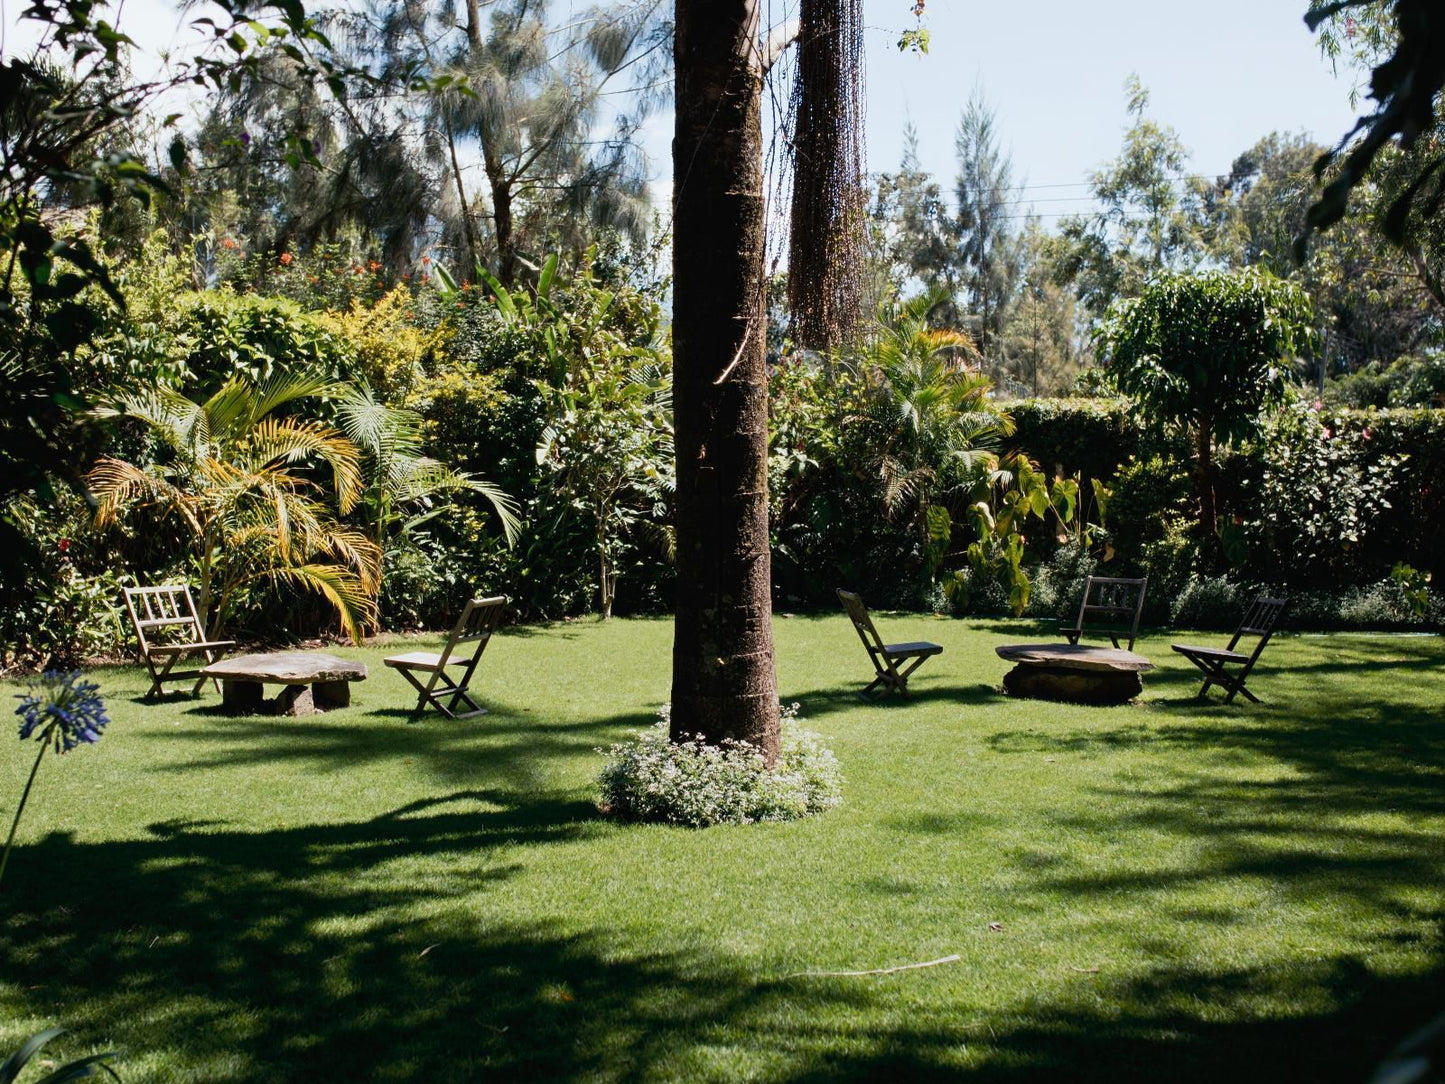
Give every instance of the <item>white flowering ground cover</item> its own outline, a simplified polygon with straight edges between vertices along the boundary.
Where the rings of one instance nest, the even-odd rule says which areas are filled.
[[[1158,665],[1137,705],[1096,709],[1011,701],[995,691],[1005,670],[992,647],[1041,635],[1030,625],[880,615],[884,627],[946,646],[914,679],[909,702],[859,703],[869,665],[842,615],[777,620],[779,688],[838,763],[842,803],[801,820],[697,828],[626,822],[598,813],[601,751],[652,725],[669,691],[670,625],[658,619],[506,630],[488,650],[475,686],[492,713],[480,719],[407,721],[407,687],[380,663],[396,644],[338,651],[371,667],[350,708],[310,718],[229,718],[215,695],[143,706],[137,669],[95,670],[111,719],[100,741],[43,763],[0,892],[0,1051],[53,1023],[72,1029],[45,1049],[57,1061],[109,1048],[126,1083],[161,1081],[1306,1080],[1360,1080],[1395,1041],[1445,1007],[1445,648],[1437,637],[1278,637],[1250,681],[1264,705],[1195,704],[1193,674],[1158,635],[1137,646]],[[9,814],[35,756],[14,734],[0,749],[0,806]]]

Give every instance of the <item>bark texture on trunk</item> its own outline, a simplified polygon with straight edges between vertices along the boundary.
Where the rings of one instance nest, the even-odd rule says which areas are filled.
[[[756,0],[678,0],[676,7],[676,122],[674,146],[674,400],[677,471],[677,586],[672,689],[673,737],[701,734],[710,742],[739,738],[760,747],[771,765],[778,752],[779,714],[771,630],[771,583],[767,489],[767,379],[764,348],[764,226],[760,112],[761,70]]]
[[[1213,455],[1212,417],[1206,416],[1200,420],[1196,441],[1196,461],[1200,492],[1200,514],[1199,525],[1201,537],[1207,540],[1217,533],[1217,514],[1214,478]]]

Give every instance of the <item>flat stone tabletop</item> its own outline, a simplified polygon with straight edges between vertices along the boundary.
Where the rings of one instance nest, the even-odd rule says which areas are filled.
[[[365,680],[368,673],[365,664],[343,659],[323,652],[280,652],[235,656],[203,667],[200,673],[223,680],[295,685]]]
[[[1155,668],[1148,659],[1127,650],[1081,644],[1055,643],[1003,645],[995,649],[1000,658],[1023,665],[1056,667],[1061,669],[1130,672],[1142,672]]]

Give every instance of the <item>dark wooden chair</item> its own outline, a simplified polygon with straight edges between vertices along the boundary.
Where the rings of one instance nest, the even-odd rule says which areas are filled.
[[[1247,678],[1272,635],[1287,605],[1287,600],[1259,596],[1249,607],[1225,649],[1179,644],[1171,645],[1173,650],[1183,655],[1204,673],[1205,679],[1197,697],[1202,699],[1213,684],[1229,690],[1224,702],[1230,703],[1238,692],[1252,702],[1260,702],[1245,685]],[[1250,636],[1257,638],[1252,651],[1248,654],[1236,651],[1241,639]]]
[[[1124,650],[1132,651],[1137,633],[1148,581],[1147,577],[1137,579],[1088,576],[1078,615],[1072,627],[1060,627],[1060,633],[1072,644],[1077,644],[1085,633],[1106,635],[1116,649],[1121,648],[1120,640],[1127,636],[1127,646]]]
[[[875,688],[882,687],[882,696],[894,691],[907,696],[907,678],[928,658],[942,653],[943,646],[928,642],[916,642],[885,644],[873,624],[866,608],[857,594],[839,589],[837,594],[849,616],[875,668],[876,678],[858,695],[866,700]],[[900,670],[898,666],[911,660],[910,664]]]
[[[149,697],[163,692],[163,683],[195,680],[191,695],[197,695],[207,679],[198,668],[178,671],[173,668],[180,659],[199,656],[208,665],[219,660],[236,642],[228,640],[208,640],[188,585],[173,584],[153,587],[123,588],[124,601],[139,644],[139,655],[151,674],[152,684],[144,696]]]
[[[502,616],[507,599],[499,596],[468,601],[456,625],[450,633],[441,653],[413,652],[385,658],[385,665],[399,671],[419,693],[415,713],[420,715],[430,703],[449,718],[461,719],[486,714],[486,709],[473,700],[467,690],[483,653]],[[459,677],[454,678],[448,667],[463,667]],[[469,711],[458,712],[458,704],[465,704]]]

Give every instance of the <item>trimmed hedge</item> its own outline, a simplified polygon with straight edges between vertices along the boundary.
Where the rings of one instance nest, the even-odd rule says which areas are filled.
[[[1131,403],[1123,399],[1068,399],[1023,399],[1002,404],[1014,420],[1016,430],[1009,444],[1035,460],[1048,472],[1066,475],[1080,474],[1107,480],[1132,456],[1140,454],[1141,438]]]
[[[1445,576],[1445,410],[1434,407],[1335,411],[1327,415],[1340,430],[1368,436],[1368,446],[1380,455],[1395,454],[1409,457],[1387,496],[1391,506],[1372,535],[1362,560],[1385,567],[1399,560],[1434,574],[1437,587]]]
[[[1354,556],[1358,583],[1369,583],[1400,561],[1445,577],[1445,466],[1445,410],[1435,408],[1329,409],[1320,417],[1333,432],[1358,434],[1373,453],[1381,457],[1403,455],[1409,458],[1386,496],[1391,509],[1374,525],[1366,542]],[[1005,404],[1017,427],[1010,444],[1039,462],[1049,473],[1078,474],[1111,482],[1133,456],[1141,460],[1159,452],[1187,471],[1189,451],[1160,431],[1142,429],[1135,408],[1125,399],[1021,399]],[[1220,515],[1249,517],[1256,482],[1246,454],[1221,453]]]

